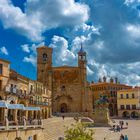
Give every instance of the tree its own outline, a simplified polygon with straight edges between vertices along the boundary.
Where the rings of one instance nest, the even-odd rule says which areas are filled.
[[[65,140],[94,140],[93,137],[94,133],[93,130],[89,129],[87,129],[87,127],[81,123],[78,123],[74,125],[72,123],[72,125],[69,129],[67,126],[65,133]]]

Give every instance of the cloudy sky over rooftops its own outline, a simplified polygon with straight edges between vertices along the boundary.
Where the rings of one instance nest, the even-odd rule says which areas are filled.
[[[140,0],[69,0],[65,1],[59,0],[19,0],[21,1],[13,0],[0,0],[0,57],[10,60],[12,64],[11,66],[19,72],[24,75],[34,79],[36,78],[36,47],[43,45],[51,46],[54,50],[53,64],[56,66],[61,65],[77,65],[77,52],[79,52],[81,41],[87,54],[88,62],[87,68],[88,72],[88,79],[96,81],[101,77],[105,76],[112,77],[118,77],[122,83],[136,85],[140,84]]]

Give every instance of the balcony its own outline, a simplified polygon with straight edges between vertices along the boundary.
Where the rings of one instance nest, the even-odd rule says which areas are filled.
[[[30,99],[30,104],[35,105],[48,106],[49,106],[49,103],[47,102],[42,102],[31,100]]]
[[[5,92],[9,94],[16,95],[18,98],[23,99],[29,99],[30,97],[31,96],[26,93],[23,93],[19,90],[16,88],[12,88],[7,86],[5,89]]]
[[[7,93],[16,94],[18,93],[18,90],[16,88],[12,88],[7,86],[5,89],[5,90]]]

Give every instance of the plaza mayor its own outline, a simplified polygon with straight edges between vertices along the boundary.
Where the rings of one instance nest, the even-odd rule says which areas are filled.
[[[0,0],[0,140],[140,140],[140,66],[140,16],[139,12],[140,8],[140,2],[133,0],[101,0],[69,0],[65,1],[59,0],[23,0],[19,1],[13,0]]]

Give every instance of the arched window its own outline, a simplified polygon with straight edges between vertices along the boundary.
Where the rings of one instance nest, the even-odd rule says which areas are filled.
[[[33,104],[33,97],[31,95],[30,99],[30,103]]]
[[[65,85],[61,86],[61,91],[65,91],[65,86],[63,86]]]
[[[47,54],[45,52],[42,57],[43,57],[43,62],[46,62],[47,60]]]

